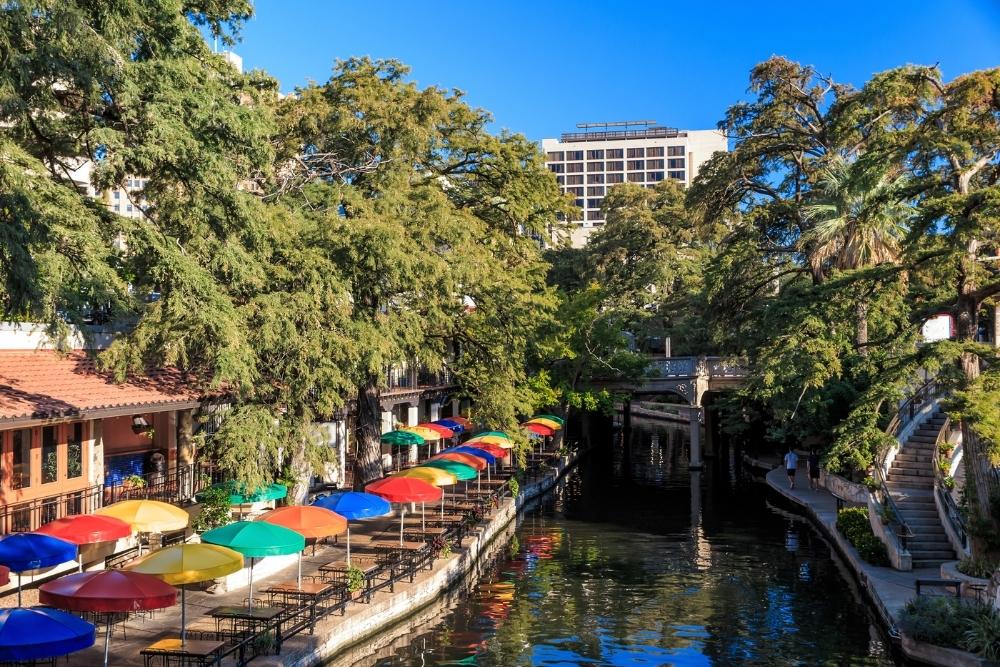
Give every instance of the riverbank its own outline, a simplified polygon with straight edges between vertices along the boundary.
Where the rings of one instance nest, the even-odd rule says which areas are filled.
[[[547,492],[576,464],[580,454],[561,458],[556,467],[525,484],[516,498],[504,498],[487,523],[463,540],[462,545],[450,557],[436,559],[433,569],[420,572],[412,583],[398,583],[394,593],[377,594],[370,603],[349,605],[344,616],[331,616],[317,623],[314,635],[300,634],[283,643],[280,656],[259,656],[254,661],[255,665],[279,667],[310,667],[324,662],[420,612],[469,576],[485,557],[495,539],[504,532],[525,505]]]
[[[767,472],[765,479],[770,488],[797,506],[835,547],[844,561],[851,569],[860,587],[892,637],[899,638],[902,652],[908,659],[942,667],[963,666],[970,667],[991,664],[967,652],[944,648],[912,640],[901,633],[898,624],[901,611],[907,602],[916,596],[916,579],[940,579],[940,568],[925,568],[903,571],[871,565],[863,560],[856,550],[836,528],[837,510],[837,499],[825,489],[811,490],[804,469],[797,470],[794,489],[789,489],[787,476],[783,467],[779,466]]]

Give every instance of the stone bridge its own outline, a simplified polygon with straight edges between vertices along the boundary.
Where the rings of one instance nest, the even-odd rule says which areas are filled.
[[[690,468],[697,469],[702,468],[702,456],[701,429],[704,424],[709,441],[708,450],[713,450],[713,435],[715,428],[713,413],[705,409],[704,400],[707,394],[719,392],[736,387],[748,377],[748,368],[744,360],[728,357],[689,356],[680,357],[652,358],[644,377],[634,381],[604,380],[594,380],[593,385],[610,391],[628,394],[631,398],[625,401],[623,416],[624,427],[628,428],[631,422],[630,411],[631,400],[654,396],[673,395],[679,399],[676,407],[686,410],[691,430]]]

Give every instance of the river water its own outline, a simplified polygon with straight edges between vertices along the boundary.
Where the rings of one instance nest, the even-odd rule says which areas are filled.
[[[687,470],[687,433],[683,428],[637,420],[626,444],[616,434],[613,446],[598,447],[537,509],[526,514],[498,555],[483,568],[480,578],[425,615],[428,620],[404,631],[389,646],[336,664],[393,666],[398,665],[892,665],[882,636],[829,547],[809,525],[793,514],[770,505],[761,483],[743,477],[726,455],[694,475]]]

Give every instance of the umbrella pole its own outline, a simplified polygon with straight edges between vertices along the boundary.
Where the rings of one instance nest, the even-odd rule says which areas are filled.
[[[297,585],[301,591],[302,577],[302,552],[299,552],[298,557],[298,566],[297,581]]]
[[[249,577],[248,609],[252,609],[253,601],[253,579],[254,563],[254,559],[255,558],[251,557]]]
[[[400,535],[400,546],[402,547],[403,543],[404,527],[405,514],[406,508],[404,503],[401,507],[401,512]]]
[[[182,606],[181,617],[181,638],[182,646],[186,643],[186,586],[182,584],[180,587],[181,589]]]
[[[83,571],[82,554],[78,553],[78,558],[77,556],[78,564],[78,572],[82,573]]]
[[[350,547],[351,543],[350,530],[350,525],[348,522],[347,529],[347,565],[349,569],[351,565],[351,551]]]
[[[104,667],[108,667],[109,659],[109,652],[112,618],[110,612],[106,616],[106,631],[104,653],[104,661],[103,663]]]
[[[425,520],[425,503],[423,500],[421,503],[421,527],[423,533],[426,529]]]
[[[440,515],[443,522],[444,517],[445,495],[442,488]]]
[[[22,590],[21,592],[22,584],[22,575],[19,571],[17,574],[18,578],[17,597],[18,600],[17,604],[18,608],[22,606]]]

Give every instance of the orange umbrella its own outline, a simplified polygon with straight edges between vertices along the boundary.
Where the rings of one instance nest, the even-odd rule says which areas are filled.
[[[305,538],[319,539],[341,534],[347,531],[348,524],[345,518],[328,509],[312,505],[301,505],[299,506],[287,506],[274,509],[260,516],[257,520],[288,528],[300,534]],[[298,582],[301,586],[301,551],[299,555]]]
[[[474,455],[457,452],[448,452],[431,457],[431,460],[449,460],[465,464],[476,469],[478,471],[484,470],[488,463],[483,459]]]

